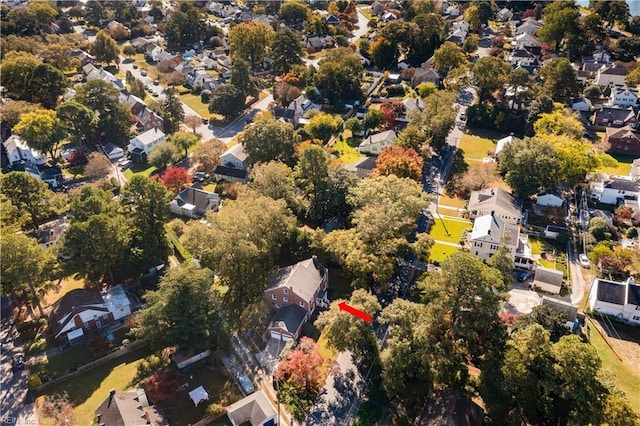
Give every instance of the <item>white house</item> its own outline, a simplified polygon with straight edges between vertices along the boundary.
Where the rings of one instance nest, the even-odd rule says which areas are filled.
[[[595,80],[595,84],[602,87],[613,85],[624,85],[628,72],[625,68],[616,66],[615,64],[603,64],[601,68],[597,72]]]
[[[294,122],[298,122],[299,119],[304,117],[309,111],[314,110],[321,110],[321,105],[317,104],[313,102],[307,97],[306,93],[302,93],[302,94],[292,101],[288,106],[288,108],[294,110]],[[319,92],[316,93],[319,94]]]
[[[496,13],[496,16],[499,21],[505,22],[511,20],[513,16],[513,12],[512,12],[507,8],[503,8]]]
[[[592,57],[595,62],[600,63],[611,63],[611,57],[610,53],[600,46],[595,48],[597,49],[593,52]]]
[[[108,143],[103,147],[103,151],[105,154],[109,159],[109,160],[114,161],[120,159],[124,157],[124,150],[120,147],[119,147],[112,143]]]
[[[640,207],[639,201],[640,197],[640,183],[619,177],[620,178],[600,179],[595,179],[590,182],[590,188],[591,198],[605,204],[616,205],[627,205],[636,209]]]
[[[397,136],[394,130],[390,130],[382,132],[370,136],[360,143],[358,150],[363,153],[374,155],[379,154],[383,149],[387,147],[394,146],[397,139]]]
[[[536,57],[528,51],[524,49],[520,48],[512,51],[508,58],[508,60],[512,65],[516,65],[529,66],[537,63]]]
[[[548,268],[538,265],[536,269],[532,285],[535,289],[554,294],[559,294],[563,283],[563,272],[555,269]]]
[[[237,144],[226,150],[221,156],[220,159],[222,165],[226,167],[232,167],[238,169],[245,169],[248,165],[248,157],[246,153],[242,144]]]
[[[571,109],[575,111],[586,112],[590,111],[593,106],[591,101],[589,99],[582,97],[573,100]]]
[[[503,150],[505,146],[511,143],[516,140],[518,139],[513,136],[514,135],[510,135],[497,141],[495,151],[495,156],[496,156]]]
[[[24,161],[33,165],[45,165],[46,159],[44,155],[38,151],[31,149],[17,134],[13,134],[5,141],[3,143],[10,163],[20,162]]]
[[[540,42],[538,38],[531,33],[525,32],[516,36],[515,41],[511,44],[517,49],[523,49],[527,48],[540,47],[542,43]]]
[[[560,207],[564,204],[564,200],[558,195],[553,193],[542,193],[537,196],[536,206],[547,207]]]
[[[512,259],[516,262],[516,266],[527,269],[531,269],[533,265],[531,258],[531,251],[525,240],[526,236],[521,237],[520,233],[519,226],[506,223],[494,215],[488,214],[475,219],[472,231],[468,237],[468,247],[470,252],[484,260],[488,259],[502,246],[508,247],[511,253]]]
[[[235,426],[250,424],[252,426],[268,426],[276,424],[277,413],[274,407],[270,401],[266,396],[263,390],[259,390],[236,402],[227,407],[226,412],[231,424]]]
[[[478,217],[492,214],[502,221],[508,224],[517,225],[521,223],[522,214],[520,206],[512,195],[501,188],[496,187],[472,192],[468,204],[469,217],[473,219]]]
[[[160,129],[153,128],[142,133],[131,139],[128,147],[128,151],[132,154],[140,154],[144,153],[148,157],[154,147],[158,144],[166,140],[166,136]]]
[[[636,87],[629,87],[624,85],[622,86],[616,86],[611,89],[611,93],[607,105],[625,107],[631,106],[634,107],[637,105],[638,99],[638,93]]]
[[[634,282],[631,278],[623,282],[611,281],[595,278],[592,285],[589,301],[590,310],[600,313],[615,316],[623,320],[631,322],[636,324],[640,324],[640,286]]]
[[[169,207],[171,212],[177,215],[194,219],[202,217],[207,211],[217,211],[220,207],[221,203],[221,199],[219,195],[215,193],[206,191],[199,188],[190,187],[183,190],[170,202]]]
[[[536,32],[542,27],[542,23],[531,17],[526,19],[523,23],[518,26],[517,27],[515,32],[516,36],[523,34],[528,34],[532,35]]]

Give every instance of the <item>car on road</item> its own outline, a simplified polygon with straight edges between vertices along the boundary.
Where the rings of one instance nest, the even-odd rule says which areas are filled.
[[[154,97],[158,97],[159,95],[158,93],[154,91],[153,93],[152,91],[152,96]]]
[[[467,118],[465,113],[464,112],[460,114],[460,119],[462,122],[466,122],[466,120]]]
[[[141,75],[142,76],[147,76],[147,71],[143,69],[143,71],[142,69],[140,73]]]
[[[157,85],[155,86],[159,85],[159,81],[157,79],[153,81],[153,85]]]
[[[24,357],[22,354],[18,354],[13,357],[12,362],[12,367],[14,371],[19,370],[24,368]]]
[[[193,174],[193,179],[194,181],[203,182],[208,179],[209,179],[210,175],[208,173],[202,172],[197,172]]]
[[[532,276],[533,276],[533,272],[531,271],[521,271],[523,272],[519,272],[517,276],[517,280],[520,282],[524,282]]]
[[[583,253],[579,255],[579,261],[582,267],[586,269],[589,269],[590,267],[590,263],[588,257]]]

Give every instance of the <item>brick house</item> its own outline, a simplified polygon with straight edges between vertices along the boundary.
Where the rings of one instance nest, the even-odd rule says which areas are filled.
[[[626,109],[607,107],[595,112],[592,118],[593,125],[599,127],[620,127],[629,126],[635,129],[638,125],[638,119],[632,107]]]
[[[634,155],[640,155],[640,136],[629,125],[621,128],[607,128],[604,142],[609,145],[608,152],[617,154]]]
[[[284,340],[297,337],[303,323],[309,320],[317,306],[327,308],[329,304],[327,296],[328,276],[328,270],[314,257],[283,268],[279,269],[272,279],[269,286],[264,293],[264,298],[266,305],[277,311],[276,315],[268,328],[272,337]]]

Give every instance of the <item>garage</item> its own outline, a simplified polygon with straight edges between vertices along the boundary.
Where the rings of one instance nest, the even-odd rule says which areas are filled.
[[[284,334],[279,331],[273,330],[271,330],[271,338],[279,340],[287,341],[291,339],[291,336]]]

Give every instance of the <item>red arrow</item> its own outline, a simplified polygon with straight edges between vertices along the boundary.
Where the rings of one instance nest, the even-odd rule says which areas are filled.
[[[341,302],[338,306],[339,306],[340,310],[345,311],[369,323],[371,323],[372,319],[372,316],[349,305],[345,302]]]

